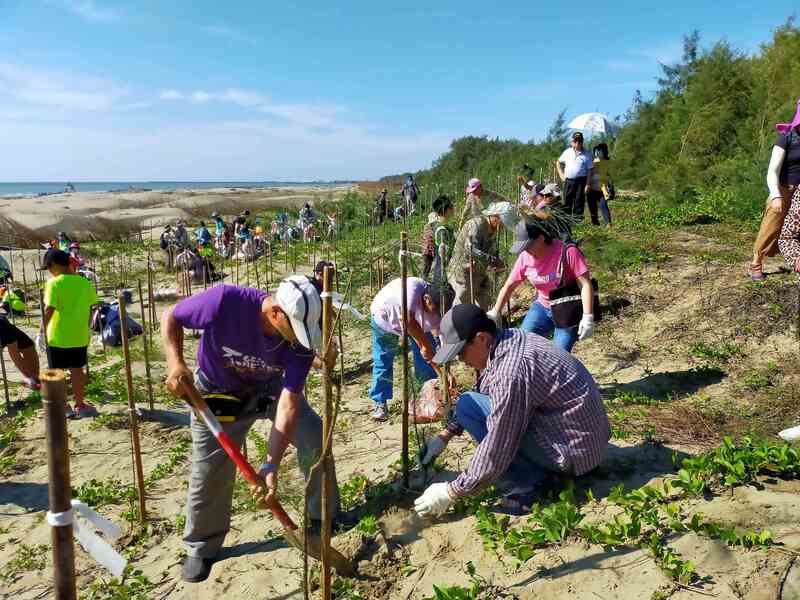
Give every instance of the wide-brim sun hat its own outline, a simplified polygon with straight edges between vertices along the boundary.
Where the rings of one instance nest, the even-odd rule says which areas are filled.
[[[480,179],[476,178],[471,178],[468,183],[465,189],[465,193],[472,193],[482,186]]]
[[[525,221],[521,220],[516,226],[514,230],[514,242],[509,249],[510,254],[521,254],[528,246],[532,240],[528,231]]]
[[[282,281],[275,295],[275,300],[286,315],[298,342],[307,349],[319,352],[322,350],[322,334],[319,323],[321,318],[322,308],[321,298],[317,289],[307,277],[297,275],[288,277]]]

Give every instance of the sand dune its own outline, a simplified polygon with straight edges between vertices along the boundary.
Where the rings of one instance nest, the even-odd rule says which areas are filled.
[[[104,239],[114,237],[128,230],[159,226],[182,218],[195,220],[216,210],[224,215],[236,214],[245,208],[253,210],[276,207],[299,208],[303,203],[338,198],[354,187],[348,184],[333,188],[316,186],[275,188],[226,188],[198,190],[110,192],[78,192],[28,198],[0,198],[0,233],[6,242],[26,248],[39,241],[51,238],[62,230],[77,238],[90,239]]]

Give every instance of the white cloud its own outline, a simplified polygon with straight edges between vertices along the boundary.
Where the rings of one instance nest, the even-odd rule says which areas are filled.
[[[34,106],[80,111],[102,111],[111,110],[119,100],[127,95],[127,91],[107,80],[53,71],[37,69],[10,63],[0,63],[0,107],[3,102],[21,104],[27,108]]]
[[[169,101],[178,100],[182,100],[185,96],[180,92],[173,89],[169,89],[167,90],[162,90],[159,95],[159,99]]]
[[[308,127],[336,127],[336,117],[341,111],[340,107],[302,103],[276,103],[266,95],[255,91],[236,88],[230,88],[217,92],[212,92],[201,90],[185,93],[175,90],[165,90],[160,95],[161,100],[182,100],[186,99],[195,104],[205,104],[213,102],[229,103],[283,120]]]
[[[121,20],[122,16],[119,11],[107,6],[101,6],[93,0],[56,0],[56,4],[79,17],[85,21],[94,24],[106,24],[116,22]]]

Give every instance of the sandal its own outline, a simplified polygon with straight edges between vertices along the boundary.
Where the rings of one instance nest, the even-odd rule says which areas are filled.
[[[752,281],[763,281],[766,277],[763,272],[762,264],[757,265],[752,263],[747,266],[747,273]]]

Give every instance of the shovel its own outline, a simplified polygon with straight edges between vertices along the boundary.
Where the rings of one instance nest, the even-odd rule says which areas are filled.
[[[179,382],[190,404],[201,417],[209,429],[243,476],[250,484],[263,487],[264,481],[247,461],[227,434],[222,428],[218,420],[208,407],[205,401],[190,381],[185,377],[181,377]],[[293,546],[302,552],[305,552],[303,536],[296,525],[277,500],[275,498],[268,508],[284,528],[284,537]],[[350,576],[355,573],[351,563],[339,552],[331,546],[328,550],[328,555],[331,564],[341,576]],[[320,536],[307,533],[308,554],[314,558],[321,561],[323,552],[322,543]]]

